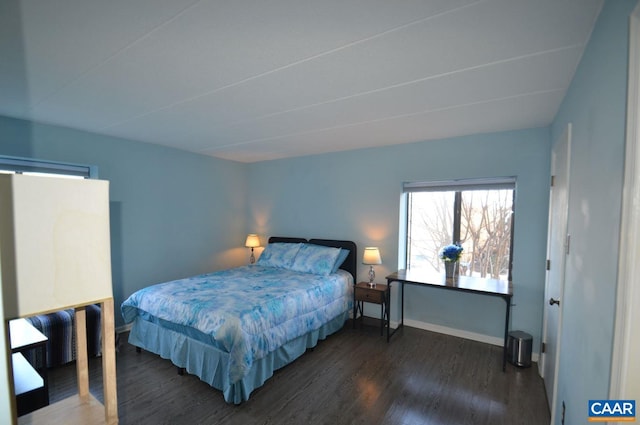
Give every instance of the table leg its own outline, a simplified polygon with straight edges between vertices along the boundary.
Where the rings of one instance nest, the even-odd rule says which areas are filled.
[[[508,298],[504,298],[506,304],[506,308],[505,327],[504,331],[503,354],[503,363],[502,368],[504,373],[506,371],[507,355],[509,354],[507,353],[508,337],[509,323],[511,304],[511,299],[507,297]]]
[[[388,287],[386,303],[387,329],[387,342],[389,342],[390,337],[398,331],[403,326],[404,322],[404,281],[397,281],[401,287],[400,290],[402,291],[401,298],[401,320],[397,328],[392,332],[390,330],[390,300],[391,296],[392,284],[395,280],[388,279],[387,281]]]
[[[357,328],[356,327],[356,323],[357,305],[355,294],[355,284],[354,282],[353,293],[353,329]]]
[[[86,322],[86,306],[75,308],[75,321],[76,343],[76,363],[77,377],[78,395],[84,402],[88,402],[89,392],[89,382],[88,359],[87,343]]]
[[[102,352],[103,393],[105,413],[105,423],[109,425],[114,425],[118,423],[116,371],[115,340],[114,313],[114,305],[113,298],[103,300],[101,304],[101,320]]]
[[[384,310],[386,301],[380,304],[382,305],[380,306],[381,310],[381,315],[380,317],[381,321],[380,328],[380,332],[381,336],[383,336],[385,320]]]
[[[385,295],[384,306],[384,314],[383,319],[385,324],[387,328],[387,343],[389,342],[390,336],[390,287],[388,287]]]
[[[406,282],[402,281],[400,283],[402,293],[401,298],[401,322],[399,327],[403,327],[404,325],[404,287],[405,283]]]
[[[362,301],[356,301],[356,307],[354,315],[354,328],[355,326],[355,318],[358,317],[360,318],[360,329],[364,328],[363,327],[364,309],[364,302]]]

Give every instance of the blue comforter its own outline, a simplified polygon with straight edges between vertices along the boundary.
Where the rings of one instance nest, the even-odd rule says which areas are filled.
[[[263,357],[283,344],[310,331],[318,329],[325,323],[348,310],[352,301],[352,279],[350,274],[341,270],[337,273],[326,276],[295,272],[290,270],[253,265],[211,273],[150,286],[133,293],[121,306],[125,322],[130,323],[140,316],[148,320],[166,322],[189,331],[195,330],[211,339],[212,344],[230,353],[230,381],[235,382],[243,378],[250,369],[254,361]]]

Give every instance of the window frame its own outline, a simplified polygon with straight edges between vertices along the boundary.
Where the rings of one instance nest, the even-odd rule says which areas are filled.
[[[0,171],[7,171],[19,174],[31,172],[54,174],[82,177],[88,179],[98,179],[98,167],[94,165],[89,165],[65,162],[44,160],[20,157],[6,156],[0,155]]]
[[[499,190],[503,189],[512,190],[511,218],[509,260],[508,269],[508,281],[512,281],[513,253],[514,243],[515,215],[517,180],[515,176],[439,181],[428,181],[404,182],[402,186],[401,215],[399,216],[404,218],[400,224],[400,247],[399,264],[403,265],[406,270],[408,266],[409,252],[409,236],[410,232],[409,225],[409,220],[411,212],[411,193],[420,192],[454,192],[453,221],[453,227],[452,231],[453,243],[460,238],[461,226],[461,218],[462,192],[473,190]]]

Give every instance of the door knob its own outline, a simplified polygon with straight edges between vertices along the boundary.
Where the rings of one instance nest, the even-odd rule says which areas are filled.
[[[549,305],[553,305],[555,304],[560,305],[560,300],[556,300],[552,298],[550,298],[549,303]]]

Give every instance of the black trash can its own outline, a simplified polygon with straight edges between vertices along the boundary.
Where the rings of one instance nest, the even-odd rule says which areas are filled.
[[[518,367],[531,367],[532,345],[532,336],[526,332],[520,331],[513,331],[509,333],[507,349],[508,357],[509,362]]]

